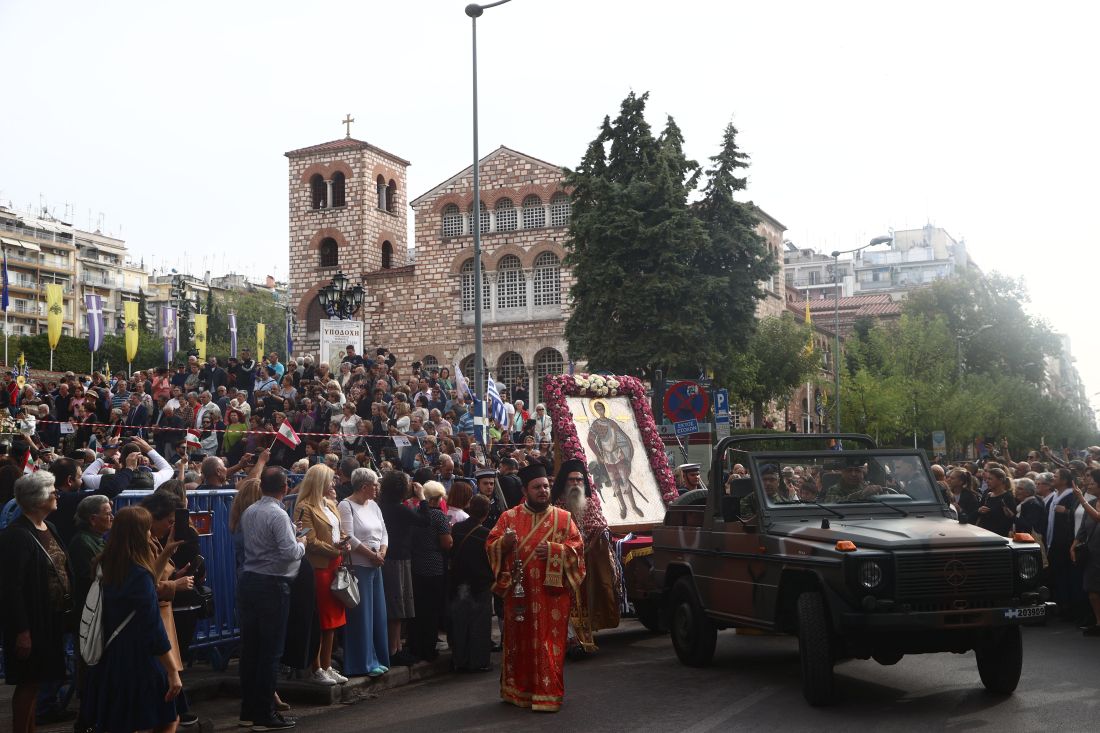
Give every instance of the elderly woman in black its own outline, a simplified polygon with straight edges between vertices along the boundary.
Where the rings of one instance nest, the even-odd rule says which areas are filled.
[[[2,595],[4,660],[7,684],[15,686],[13,705],[13,733],[29,733],[35,729],[35,702],[40,684],[66,678],[63,634],[71,626],[69,619],[72,608],[72,583],[68,557],[56,528],[44,519],[57,508],[57,494],[54,488],[54,476],[44,470],[21,477],[14,485],[15,499],[22,513],[0,536],[0,588],[5,589]]]

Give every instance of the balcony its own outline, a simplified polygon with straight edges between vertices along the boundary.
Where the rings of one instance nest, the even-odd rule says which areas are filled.
[[[23,237],[31,238],[42,242],[46,242],[58,244],[72,245],[73,241],[72,232],[59,231],[55,232],[29,227],[21,223],[16,223],[9,221],[0,221],[0,231],[5,231]]]
[[[120,282],[119,278],[86,271],[80,275],[80,282],[96,287],[115,289],[120,288]]]

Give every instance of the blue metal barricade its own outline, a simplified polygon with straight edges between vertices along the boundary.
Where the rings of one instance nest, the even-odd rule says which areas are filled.
[[[213,590],[215,617],[198,621],[191,649],[204,652],[215,669],[224,670],[239,640],[239,628],[236,617],[236,565],[235,552],[228,524],[230,510],[236,494],[235,489],[188,491],[189,512],[193,515],[203,515],[203,522],[193,522],[205,531],[200,531],[200,552],[206,560],[206,584]],[[150,491],[125,491],[115,499],[116,510],[138,504]]]

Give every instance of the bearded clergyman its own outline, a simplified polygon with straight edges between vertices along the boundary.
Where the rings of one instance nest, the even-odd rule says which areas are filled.
[[[609,530],[598,493],[594,491],[584,462],[579,460],[566,460],[559,467],[551,493],[552,504],[569,511],[583,538],[586,576],[570,607],[570,657],[580,656],[598,650],[592,633],[601,629],[618,627],[620,620],[618,590],[620,586],[616,563],[613,558]]]

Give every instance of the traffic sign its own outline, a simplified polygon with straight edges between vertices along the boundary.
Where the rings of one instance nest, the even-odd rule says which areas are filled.
[[[687,420],[676,422],[673,427],[677,436],[680,436],[692,434],[699,432],[698,420],[694,419]]]
[[[685,421],[689,419],[705,420],[710,406],[710,402],[706,389],[696,382],[688,380],[676,382],[666,389],[663,406],[665,417],[671,422],[675,423]]]
[[[715,391],[715,423],[729,422],[730,418],[728,390],[724,388]]]

